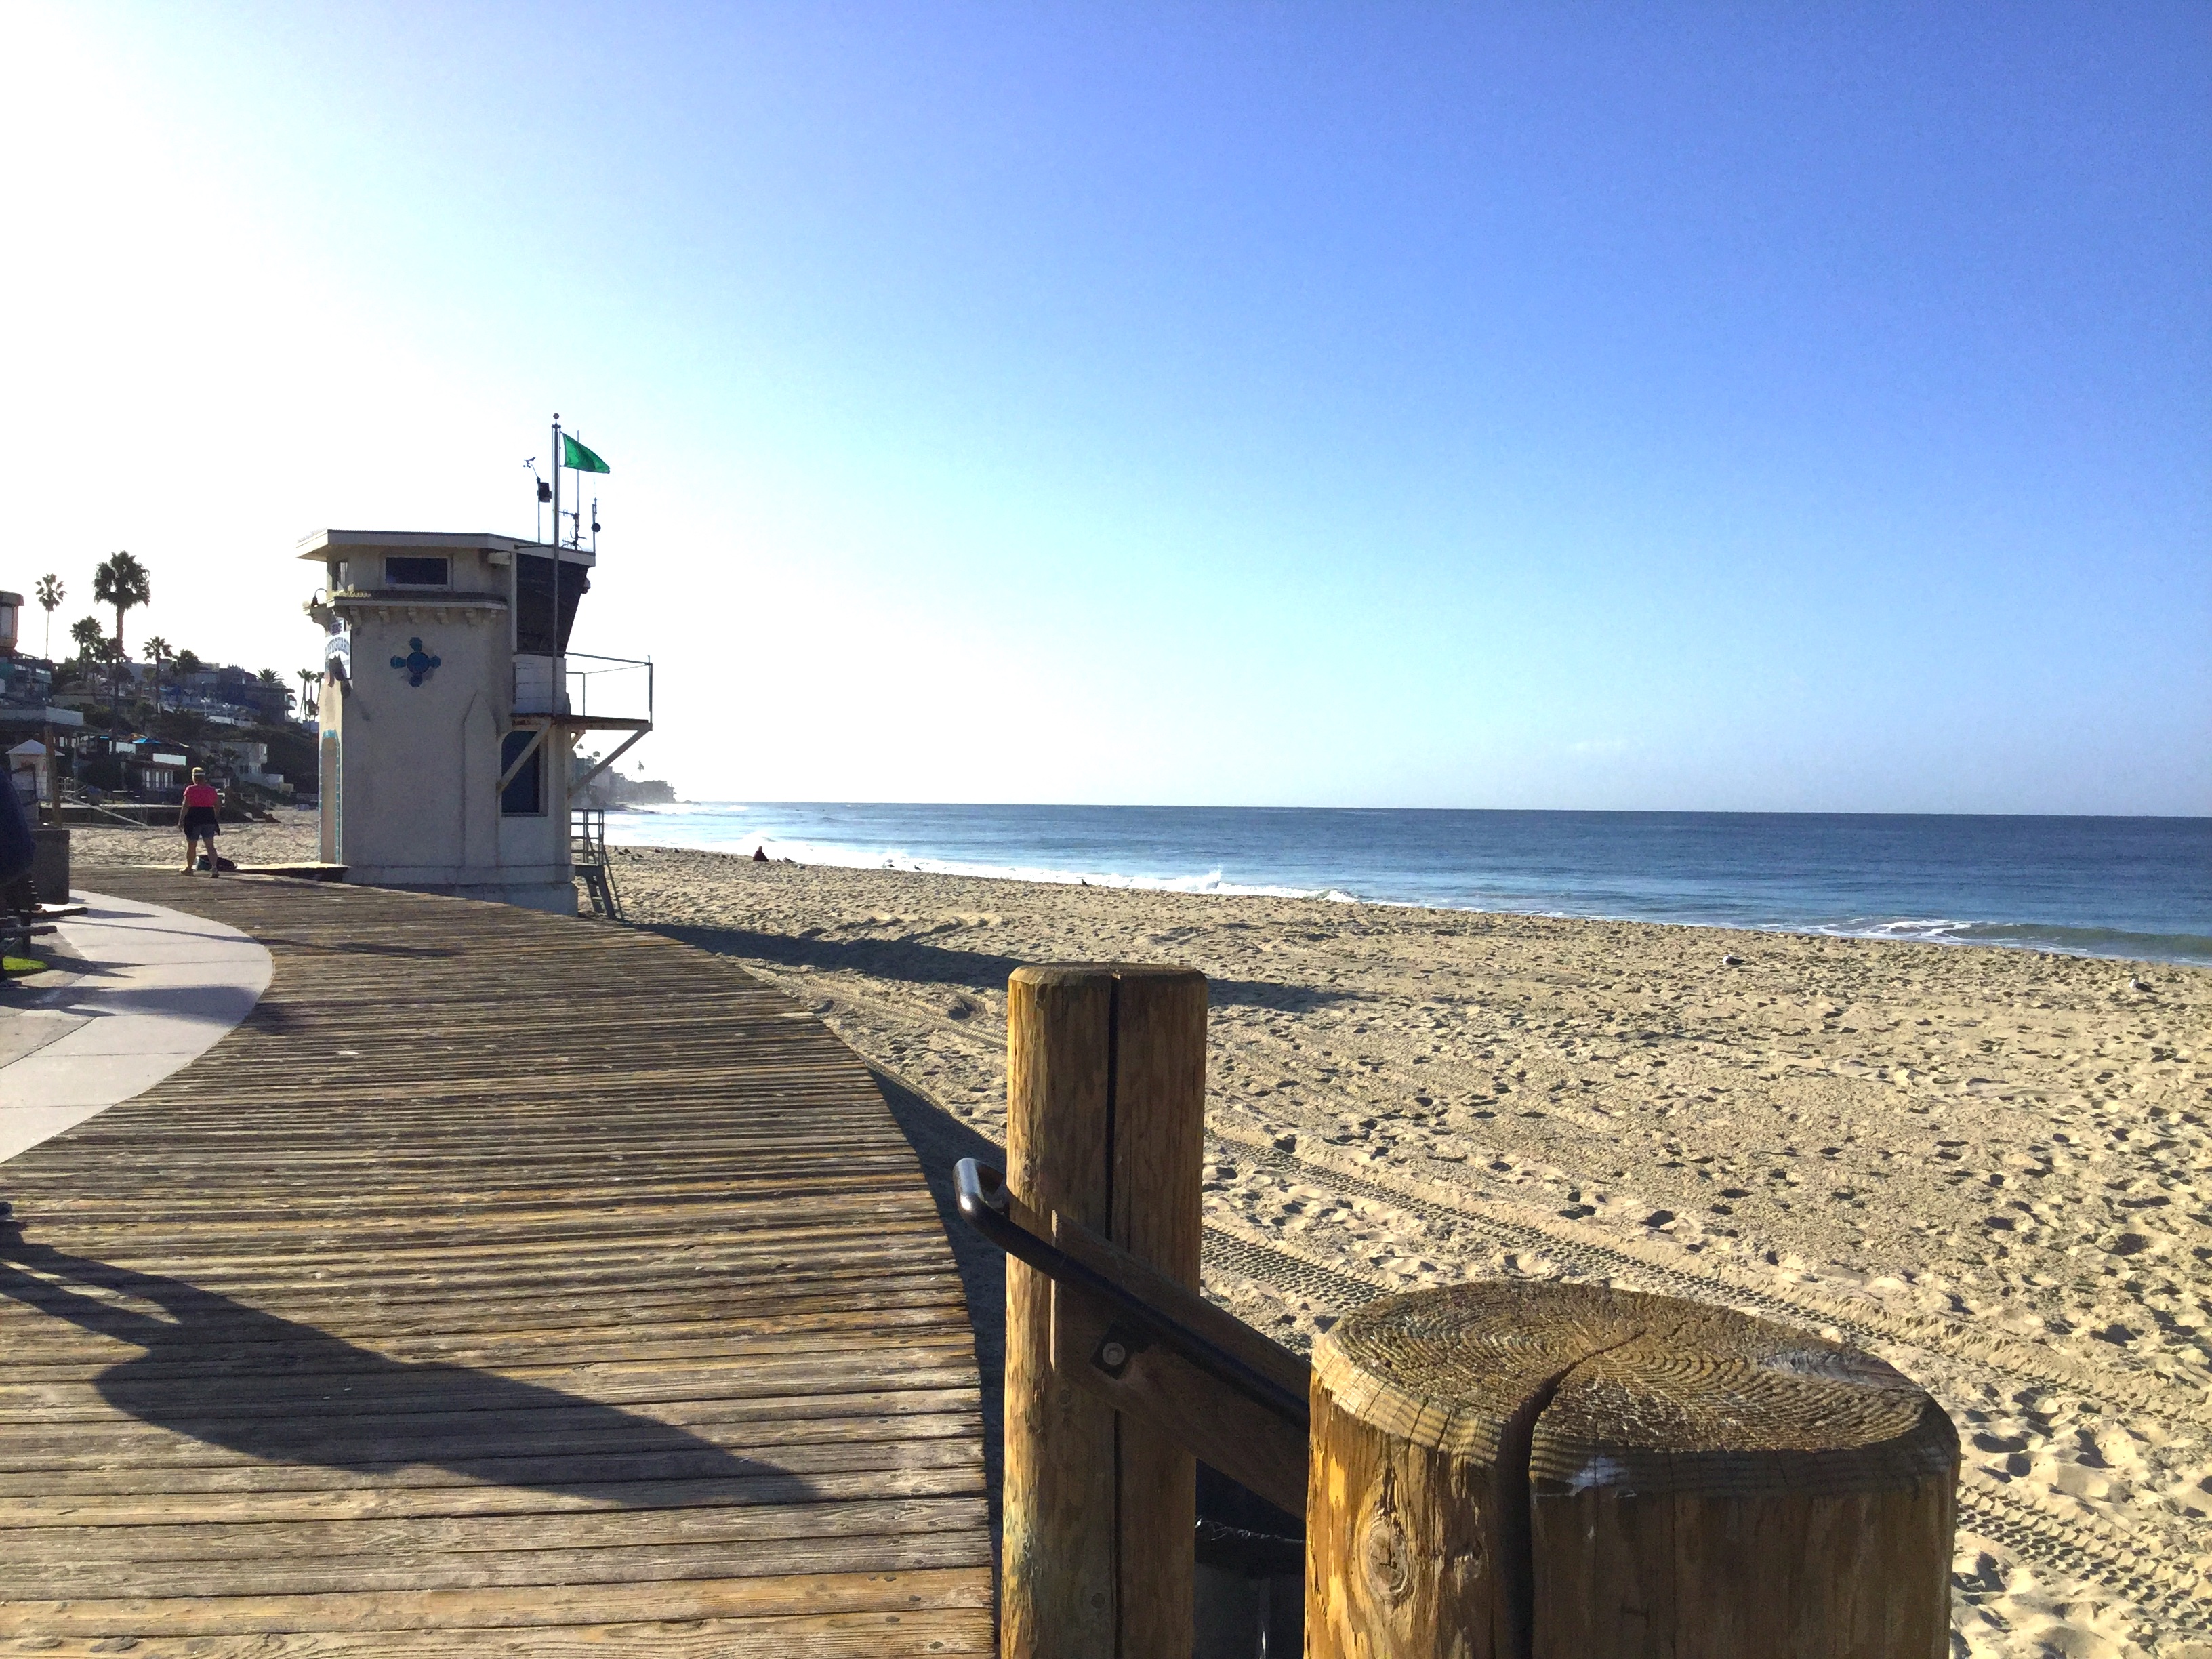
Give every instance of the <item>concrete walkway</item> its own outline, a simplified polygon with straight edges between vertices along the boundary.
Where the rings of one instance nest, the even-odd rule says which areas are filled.
[[[63,923],[55,939],[40,941],[45,955],[73,976],[48,991],[0,1005],[0,1159],[8,1159],[161,1081],[210,1048],[251,1011],[271,979],[270,953],[250,937],[224,924],[161,907],[80,890],[88,913]]]

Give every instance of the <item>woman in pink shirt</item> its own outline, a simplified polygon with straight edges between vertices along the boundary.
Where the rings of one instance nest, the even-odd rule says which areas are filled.
[[[220,797],[217,791],[205,781],[205,770],[197,768],[192,770],[191,785],[184,792],[179,822],[186,840],[185,871],[188,874],[194,869],[198,843],[204,838],[211,877],[220,876],[220,861],[216,847],[220,813]]]

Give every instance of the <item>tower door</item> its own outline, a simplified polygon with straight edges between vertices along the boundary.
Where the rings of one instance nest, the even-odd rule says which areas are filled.
[[[319,859],[327,865],[341,862],[342,836],[341,824],[342,799],[338,733],[325,730],[320,736],[318,757]]]
[[[504,777],[527,750],[529,753],[501,793],[501,816],[543,816],[546,811],[544,798],[544,763],[547,744],[541,742],[532,750],[532,741],[540,734],[533,728],[510,730],[502,740],[501,773]]]

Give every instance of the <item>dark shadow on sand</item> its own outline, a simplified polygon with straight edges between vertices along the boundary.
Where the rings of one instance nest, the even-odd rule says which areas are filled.
[[[683,1429],[560,1391],[456,1365],[401,1362],[177,1279],[142,1273],[31,1243],[0,1221],[0,1293],[39,1313],[143,1349],[99,1374],[94,1387],[114,1409],[161,1429],[266,1462],[379,1474],[412,1466],[434,1467],[471,1480],[623,1504],[626,1485],[683,1482],[684,1502],[793,1503],[814,1497],[812,1483],[770,1462],[738,1455]]]
[[[750,958],[784,967],[848,972],[913,984],[955,987],[975,992],[1004,991],[1008,975],[1025,959],[904,940],[840,939],[695,926],[661,926],[646,929],[714,953]],[[1306,986],[1208,977],[1208,1001],[1214,1007],[1246,1006],[1297,1012],[1361,1000],[1358,993]]]

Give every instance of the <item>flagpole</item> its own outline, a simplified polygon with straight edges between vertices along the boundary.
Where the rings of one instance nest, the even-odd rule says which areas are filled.
[[[560,629],[561,549],[559,523],[561,513],[560,477],[565,458],[557,413],[555,422],[554,459],[556,478],[553,522],[553,549],[550,653],[552,684],[549,714],[557,715],[565,691],[565,673]]]
[[[565,641],[562,636],[561,612],[561,592],[562,571],[562,550],[559,539],[558,516],[556,513],[555,526],[555,556],[553,563],[551,638],[554,679],[552,712],[557,714],[562,712],[562,705],[565,699]],[[565,461],[565,450],[562,458]]]

